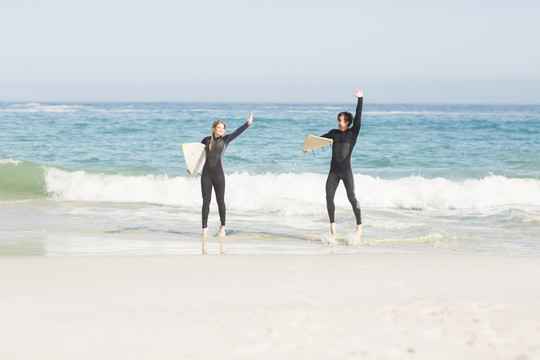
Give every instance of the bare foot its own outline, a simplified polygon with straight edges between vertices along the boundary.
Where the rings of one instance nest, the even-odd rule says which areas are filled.
[[[327,233],[322,233],[320,239],[323,244],[324,244],[332,246],[332,249],[336,243],[335,236],[332,235]]]
[[[331,231],[332,236],[335,236],[336,232],[336,222],[332,222],[330,225]]]
[[[221,237],[225,237],[226,235],[225,227],[223,224],[221,227],[220,225],[220,230],[218,236]]]
[[[360,225],[357,225],[356,230],[356,235],[359,237],[361,237],[362,233],[362,224],[358,224]]]
[[[357,225],[356,232],[354,233],[349,234],[345,239],[346,244],[350,246],[355,246],[359,247],[360,246],[360,242],[362,231],[362,225],[360,224],[361,225]]]

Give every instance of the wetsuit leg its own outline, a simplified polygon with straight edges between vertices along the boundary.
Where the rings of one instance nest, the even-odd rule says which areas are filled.
[[[221,224],[223,226],[225,226],[226,216],[226,207],[224,198],[225,192],[225,177],[223,173],[222,174],[216,175],[213,182],[218,208]]]
[[[330,223],[335,222],[334,217],[335,208],[334,199],[336,190],[339,184],[340,179],[338,175],[331,171],[328,175],[326,183],[326,197],[327,209],[329,217]]]
[[[362,224],[361,219],[361,212],[360,205],[355,196],[354,185],[354,179],[352,171],[344,175],[342,179],[345,187],[348,199],[351,205],[356,219],[357,225]]]
[[[206,228],[208,227],[207,223],[208,219],[210,203],[211,199],[212,181],[210,176],[203,174],[201,177],[201,188],[203,201],[202,210],[202,228]]]

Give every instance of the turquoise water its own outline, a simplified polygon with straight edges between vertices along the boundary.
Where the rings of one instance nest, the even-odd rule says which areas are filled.
[[[227,176],[228,240],[230,253],[280,252],[323,253],[329,250],[318,241],[328,227],[324,194],[324,185],[331,153],[329,148],[305,154],[300,149],[307,134],[321,135],[336,126],[336,114],[341,111],[354,111],[354,98],[347,104],[83,103],[78,104],[0,103],[0,205],[2,220],[0,227],[0,253],[54,255],[190,253],[198,251],[201,197],[198,177],[186,173],[181,150],[181,143],[196,142],[209,135],[212,122],[217,119],[226,120],[228,133],[243,124],[250,112],[254,112],[254,124],[228,147],[223,163]],[[540,106],[470,105],[420,105],[370,104],[366,98],[360,135],[352,157],[357,196],[362,204],[364,228],[362,252],[454,251],[540,254]],[[341,184],[336,197],[339,241],[355,228],[353,216]],[[211,203],[210,230],[219,226],[216,205]],[[358,250],[339,244],[335,251],[349,252]]]

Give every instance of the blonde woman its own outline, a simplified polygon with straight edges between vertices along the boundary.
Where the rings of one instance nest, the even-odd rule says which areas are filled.
[[[226,129],[226,124],[221,120],[215,121],[212,126],[212,135],[204,138],[201,142],[205,147],[206,160],[202,171],[201,180],[201,187],[203,200],[202,211],[202,225],[203,253],[206,253],[206,239],[208,235],[208,219],[212,187],[214,188],[221,223],[219,236],[225,236],[226,207],[224,199],[225,189],[225,177],[222,165],[222,159],[228,144],[243,132],[251,125],[253,118],[253,113],[250,113],[246,123],[229,135],[225,135]]]

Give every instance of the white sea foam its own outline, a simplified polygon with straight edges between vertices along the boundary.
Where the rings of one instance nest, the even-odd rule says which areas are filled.
[[[445,238],[441,234],[437,233],[431,233],[423,236],[409,238],[405,237],[405,238],[397,236],[392,238],[387,238],[372,240],[361,239],[362,244],[369,245],[394,244],[433,244],[441,241]]]
[[[337,242],[335,236],[329,233],[322,233],[320,236],[320,240],[323,244],[328,245],[334,246]]]
[[[453,181],[443,178],[428,179],[418,176],[413,176],[395,180],[386,180],[364,176],[359,176],[357,189],[371,189],[368,191],[360,190],[360,196],[368,206],[388,208],[395,207],[409,209],[481,209],[505,206],[526,206],[540,204],[540,181],[536,179],[525,179],[509,178],[491,175],[480,179],[470,179],[463,181]]]
[[[88,106],[78,105],[56,104],[25,103],[27,104],[15,104],[8,108],[2,109],[0,111],[8,113],[34,113],[38,112],[57,113],[62,113],[75,112],[82,109],[88,109]]]
[[[10,158],[6,158],[8,159],[0,159],[0,164],[5,164],[18,165],[22,162],[19,160],[14,160]]]
[[[393,209],[430,210],[457,210],[462,209],[483,210],[501,207],[526,208],[540,205],[540,180],[508,178],[501,176],[490,176],[480,179],[471,179],[459,182],[442,178],[428,179],[418,176],[414,176],[393,180],[387,180],[364,175],[355,175],[357,197],[363,207]],[[52,167],[44,167],[44,172],[47,191],[55,198],[62,200],[100,201],[111,202],[145,202],[196,209],[201,207],[200,177],[156,175],[136,176],[132,175],[88,173],[84,171],[71,172]],[[228,209],[234,210],[285,215],[326,215],[325,190],[326,175],[310,173],[296,174],[262,174],[234,173],[227,176],[226,201]],[[351,208],[341,184],[336,194],[335,202],[338,210]]]
[[[382,219],[372,220],[370,223],[371,226],[378,229],[388,230],[395,231],[404,231],[412,229],[421,229],[426,227],[426,224],[422,223],[406,221],[399,221],[392,218],[380,218]]]
[[[200,197],[199,183],[197,178],[158,176],[154,175],[138,176],[129,176],[118,174],[111,175],[107,174],[94,174],[83,171],[69,172],[54,168],[44,167],[45,172],[46,190],[56,198],[63,200],[98,201],[113,202],[142,202],[184,206],[188,208],[200,202]]]

